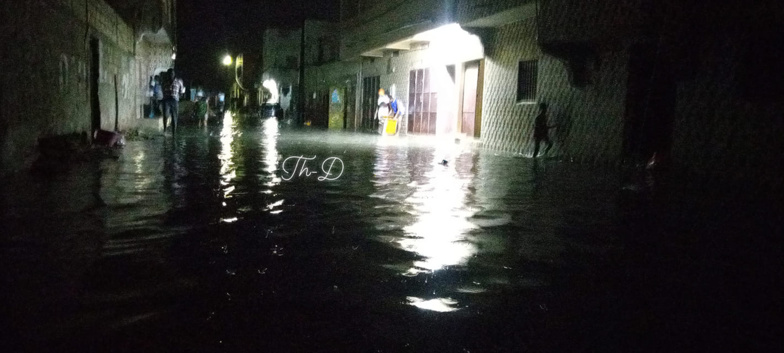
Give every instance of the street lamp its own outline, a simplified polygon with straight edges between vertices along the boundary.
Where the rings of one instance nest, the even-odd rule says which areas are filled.
[[[236,96],[238,100],[241,96],[241,91],[248,91],[242,84],[242,70],[244,65],[243,60],[243,56],[244,55],[240,54],[233,58],[227,53],[222,60],[222,65],[229,67],[234,66],[234,81],[236,85],[236,88],[232,88],[233,91],[232,96]]]
[[[237,55],[236,60],[233,60],[231,56],[227,54],[222,60],[222,64],[226,66],[232,66],[234,63],[234,79],[239,88],[244,91],[247,90],[243,86],[241,82],[241,75],[240,71],[243,67],[243,55],[241,54]]]

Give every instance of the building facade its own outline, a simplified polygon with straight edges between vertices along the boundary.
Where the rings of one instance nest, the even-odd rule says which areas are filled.
[[[614,165],[643,163],[655,153],[686,173],[724,180],[741,180],[749,176],[780,189],[781,153],[759,153],[759,146],[781,151],[783,77],[781,66],[784,35],[773,30],[784,17],[783,6],[771,0],[749,5],[737,0],[705,5],[679,1],[617,0],[394,0],[381,3],[358,0],[344,0],[341,8],[339,61],[310,70],[318,87],[340,87],[353,94],[353,114],[345,116],[345,129],[374,131],[374,112],[378,88],[384,88],[406,104],[400,133],[477,139],[486,148],[531,156],[533,149],[533,121],[540,103],[548,104],[554,153],[568,160]]]
[[[353,82],[355,73],[350,62],[338,62],[339,27],[335,24],[321,21],[307,20],[304,24],[304,37],[302,28],[272,28],[265,31],[263,37],[263,70],[257,85],[265,88],[259,92],[263,100],[272,103],[280,103],[287,112],[286,117],[306,122],[310,125],[328,127],[331,83],[335,80],[346,80],[346,71]],[[274,82],[277,95],[271,101],[270,82]],[[340,92],[340,98],[346,93]],[[341,120],[340,128],[344,128]]]
[[[173,66],[175,15],[175,0],[143,1],[57,0],[18,2],[1,7],[3,26],[1,78],[2,83],[0,129],[0,159],[4,173],[24,168],[35,158],[38,138],[65,134],[90,132],[96,129],[117,130],[128,130],[151,123],[143,118],[144,106],[150,102],[147,94],[150,80],[152,76]]]

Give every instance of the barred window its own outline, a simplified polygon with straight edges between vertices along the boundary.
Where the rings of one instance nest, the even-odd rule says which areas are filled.
[[[538,60],[531,60],[529,61],[520,61],[518,67],[517,94],[517,102],[532,102],[536,100],[537,80],[538,71],[537,66]]]

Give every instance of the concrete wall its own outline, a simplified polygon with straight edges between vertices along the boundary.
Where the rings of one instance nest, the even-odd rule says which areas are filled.
[[[2,8],[4,23],[0,80],[2,87],[2,106],[0,159],[4,172],[24,168],[35,156],[35,147],[39,137],[89,131],[91,127],[89,95],[90,38],[98,38],[100,55],[99,96],[102,129],[115,129],[115,116],[119,130],[132,128],[140,115],[141,76],[135,56],[134,32],[106,3],[95,0],[49,0],[42,1],[19,2]],[[119,109],[114,108],[116,98]]]
[[[680,169],[704,181],[706,185],[715,185],[714,182],[750,185],[761,185],[769,195],[781,195],[784,142],[784,103],[779,99],[753,102],[741,95],[743,75],[744,37],[735,35],[727,35],[706,40],[699,44],[698,57],[699,66],[693,78],[678,83],[676,112],[673,133],[672,159]],[[755,65],[753,61],[745,64]],[[771,76],[765,79],[774,80]],[[736,190],[725,190],[729,193]]]
[[[341,42],[341,59],[346,60],[354,59],[362,53],[411,36],[420,32],[438,27],[448,22],[442,7],[443,0],[404,0],[377,3],[373,8],[359,16],[341,24],[342,37]]]
[[[306,67],[306,84],[308,97],[311,98],[315,92],[317,96],[335,87],[346,88],[350,86],[356,87],[357,83],[357,75],[359,71],[359,61],[349,61],[347,62],[334,62],[316,66],[312,66]],[[354,97],[347,97],[346,101],[352,103],[348,108],[347,125],[347,130],[355,130],[357,120],[355,114]]]
[[[538,9],[540,41],[547,42],[592,42],[593,44],[623,46],[639,37],[645,21],[645,14],[642,6],[643,0],[540,0]]]
[[[481,140],[486,148],[528,154],[533,153],[533,121],[538,111],[537,104],[516,102],[518,62],[522,60],[538,60],[538,82],[536,103],[545,102],[550,106],[550,123],[559,124],[559,128],[552,130],[550,136],[555,144],[554,151],[567,157],[579,160],[614,163],[620,161],[625,95],[627,55],[625,51],[606,52],[602,54],[600,69],[595,74],[596,82],[584,88],[576,88],[569,83],[566,67],[560,60],[542,53],[537,45],[535,18],[500,27],[492,37],[486,59]]]
[[[338,60],[340,47],[339,43],[340,37],[340,30],[338,24],[322,21],[309,21],[305,22],[305,65],[319,65]]]
[[[445,5],[441,7],[451,6],[454,11],[454,21],[463,24],[482,18],[494,16],[511,9],[517,7],[534,3],[535,0],[463,0],[452,0],[450,5]],[[450,3],[450,1],[445,2],[443,0],[442,3]]]
[[[299,64],[301,37],[302,29],[269,29],[264,32],[263,55],[263,67],[261,81],[269,79],[274,79],[280,88],[291,86],[293,90],[292,95],[292,107],[296,109],[299,78]]]

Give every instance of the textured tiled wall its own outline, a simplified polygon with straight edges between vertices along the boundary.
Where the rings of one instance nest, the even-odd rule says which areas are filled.
[[[535,20],[531,19],[500,27],[494,35],[486,62],[481,140],[486,148],[526,154],[533,153],[533,121],[538,109],[536,104],[516,103],[516,93],[518,61],[539,59],[538,73],[537,102],[546,102],[550,107],[551,124],[558,124],[558,128],[551,130],[550,138],[555,142],[554,152],[576,160],[606,163],[616,163],[620,157],[625,95],[627,54],[623,51],[601,53],[601,63],[593,83],[583,88],[576,88],[569,83],[568,74],[563,63],[557,59],[541,53],[536,42]]]

